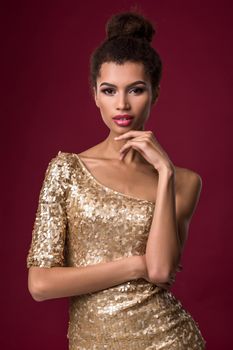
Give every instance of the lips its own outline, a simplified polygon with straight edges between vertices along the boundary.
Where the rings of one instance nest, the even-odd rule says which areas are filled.
[[[133,116],[125,114],[126,115],[117,115],[112,118],[115,120],[129,120],[133,119]]]
[[[131,116],[124,116],[120,115],[122,116],[115,116],[113,119],[114,123],[118,125],[120,127],[126,127],[130,126],[133,122],[133,117]]]

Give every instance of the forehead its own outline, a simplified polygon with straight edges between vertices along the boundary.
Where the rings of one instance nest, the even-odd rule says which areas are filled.
[[[118,64],[114,62],[106,62],[101,65],[100,73],[98,78],[97,79],[97,84],[101,84],[102,82],[106,82],[111,83],[117,85],[126,85],[138,80],[141,80],[148,81],[148,79],[146,75],[144,66],[142,63],[138,62],[130,62],[128,61],[122,64]]]

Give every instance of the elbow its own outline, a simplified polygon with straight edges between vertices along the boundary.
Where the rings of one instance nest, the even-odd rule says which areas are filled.
[[[44,296],[43,290],[40,284],[35,282],[33,283],[28,284],[28,289],[33,299],[38,302],[46,300]]]
[[[46,300],[45,293],[45,289],[43,281],[38,278],[37,278],[33,275],[34,274],[29,272],[28,281],[28,288],[29,292],[34,300],[38,302],[40,302]]]
[[[156,284],[157,283],[165,283],[169,281],[171,273],[170,270],[162,269],[164,270],[159,270],[149,271],[148,275],[152,283]]]
[[[170,263],[166,264],[163,263],[163,265],[157,263],[156,265],[155,262],[151,268],[148,268],[148,275],[151,282],[155,284],[158,283],[165,283],[170,282],[171,278],[177,271],[177,267],[179,263],[180,259],[180,258],[173,262],[173,264],[170,260]]]

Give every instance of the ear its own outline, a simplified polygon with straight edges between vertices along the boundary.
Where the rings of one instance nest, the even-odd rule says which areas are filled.
[[[97,96],[97,92],[95,87],[93,87],[93,94],[95,102],[97,107],[99,108],[98,97]]]
[[[158,98],[160,94],[160,85],[158,85],[153,92],[152,103],[152,105],[156,103]]]

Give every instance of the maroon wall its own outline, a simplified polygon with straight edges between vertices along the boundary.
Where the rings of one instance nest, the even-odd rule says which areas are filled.
[[[29,247],[39,192],[48,162],[61,150],[67,152],[80,152],[96,144],[105,138],[108,133],[89,94],[88,81],[88,67],[89,55],[104,37],[104,25],[110,14],[129,9],[134,2],[120,0],[116,2],[102,1],[95,2],[88,1],[9,1],[1,5],[2,47],[3,89],[1,95],[3,141],[2,186],[3,240],[1,254],[1,323],[0,349],[20,349],[46,350],[67,348],[68,300],[64,298],[37,303],[30,296],[27,287],[26,257]],[[146,128],[153,130],[175,165],[195,170],[202,176],[203,188],[200,201],[191,223],[189,237],[183,257],[183,271],[179,274],[172,290],[198,323],[207,344],[207,349],[229,349],[232,343],[231,334],[232,298],[233,288],[230,271],[233,239],[230,212],[232,181],[232,167],[230,163],[230,147],[232,143],[232,103],[230,99],[232,91],[232,71],[230,66],[232,50],[232,1],[155,1],[143,0],[139,5],[144,13],[157,24],[158,33],[153,43],[162,57],[164,67],[160,98],[152,113]]]

